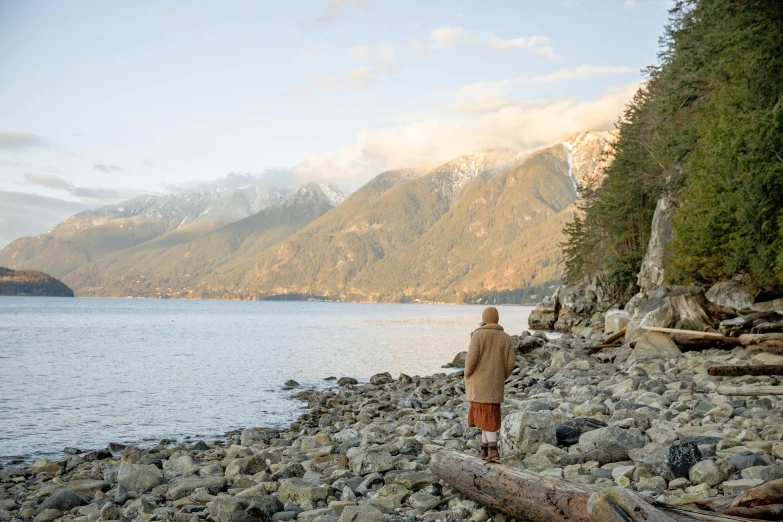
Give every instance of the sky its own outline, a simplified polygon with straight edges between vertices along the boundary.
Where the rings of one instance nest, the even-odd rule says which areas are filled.
[[[0,0],[0,247],[18,236],[41,234],[75,212],[121,201],[142,193],[166,194],[235,173],[251,174],[282,188],[293,188],[309,180],[330,183],[350,192],[384,170],[451,158],[482,148],[522,149],[555,143],[580,130],[611,129],[644,77],[641,69],[657,62],[658,41],[667,19],[670,0],[416,0],[294,0],[288,1]]]

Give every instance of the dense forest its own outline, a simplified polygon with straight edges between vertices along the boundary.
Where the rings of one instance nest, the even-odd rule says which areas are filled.
[[[74,297],[73,291],[66,285],[60,281],[42,272],[33,270],[12,270],[4,267],[0,267],[0,295],[5,296],[41,296],[64,297]]]
[[[783,2],[759,0],[687,0],[677,2],[670,12],[670,21],[660,42],[659,64],[646,69],[647,79],[617,124],[618,137],[610,152],[612,162],[600,187],[584,190],[579,213],[566,225],[563,246],[566,282],[574,285],[603,270],[615,296],[631,294],[650,238],[652,220],[658,199],[665,198],[674,207],[672,240],[666,246],[666,278],[669,283],[709,284],[747,273],[763,293],[779,293],[783,287],[783,58]]]

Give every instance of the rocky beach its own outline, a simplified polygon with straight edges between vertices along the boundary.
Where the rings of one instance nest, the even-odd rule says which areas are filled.
[[[465,426],[468,406],[464,396],[463,371],[457,370],[423,377],[380,373],[364,384],[345,376],[325,390],[293,390],[295,398],[308,403],[309,410],[287,428],[256,427],[226,434],[222,440],[163,442],[149,448],[111,444],[99,450],[66,449],[60,460],[37,460],[30,466],[10,465],[0,470],[0,519],[22,521],[158,520],[236,522],[297,520],[310,522],[507,520],[506,516],[479,505],[436,476],[430,468],[431,455],[443,448],[478,456],[479,430]],[[591,293],[580,292],[572,302],[561,302],[562,293],[554,297],[553,316],[546,319],[547,303],[542,304],[530,322],[553,319],[571,331],[557,338],[540,331],[512,337],[518,365],[507,382],[500,441],[501,465],[600,488],[620,486],[654,502],[727,506],[745,493],[783,478],[783,402],[776,396],[735,397],[717,393],[720,385],[777,385],[775,376],[716,377],[708,374],[707,368],[716,365],[783,364],[783,356],[739,345],[686,351],[665,334],[637,329],[637,337],[610,349],[584,350],[620,328],[630,329],[651,313],[649,299],[606,314]],[[465,355],[460,353],[452,364],[459,366]]]

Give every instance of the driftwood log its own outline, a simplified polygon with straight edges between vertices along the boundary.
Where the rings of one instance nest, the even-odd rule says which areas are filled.
[[[683,507],[652,505],[640,499],[627,489],[612,495],[599,493],[602,489],[595,486],[576,483],[498,464],[486,464],[483,460],[448,449],[440,449],[432,453],[430,467],[433,473],[471,499],[491,509],[528,522],[640,522],[644,519],[648,522],[748,522],[748,519],[740,518]],[[643,518],[641,513],[666,515],[667,518]],[[595,517],[591,517],[589,504],[593,504]],[[610,515],[615,518],[604,518]]]
[[[765,324],[783,322],[783,315],[772,310],[767,312],[759,312],[741,316],[731,319],[727,319],[720,322],[719,327],[721,332],[728,335],[735,334],[743,331],[747,331]]]
[[[743,366],[727,365],[717,366],[708,367],[708,374],[715,376],[728,376],[732,377],[749,375],[754,376],[760,376],[783,375],[783,365],[747,365]]]
[[[695,338],[703,338],[716,340],[733,339],[716,332],[706,332],[675,328],[670,328],[646,326],[642,326],[641,329],[649,331],[679,335],[688,336]]]
[[[783,386],[719,386],[717,389],[717,393],[722,395],[739,396],[756,396],[779,395],[783,395]]]
[[[603,344],[609,344],[613,343],[625,335],[627,329],[623,327],[623,329],[604,340]]]

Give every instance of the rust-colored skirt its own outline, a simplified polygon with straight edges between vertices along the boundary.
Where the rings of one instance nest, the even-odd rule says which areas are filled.
[[[468,426],[474,426],[479,428],[484,431],[495,432],[499,430],[501,426],[501,409],[499,404],[480,403],[472,402],[471,401],[468,414]]]

